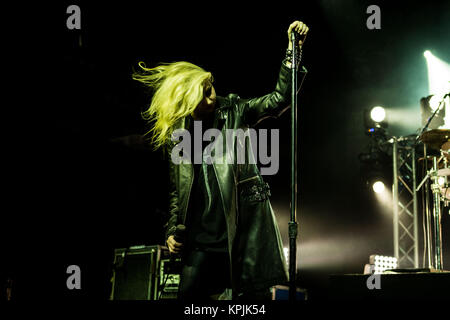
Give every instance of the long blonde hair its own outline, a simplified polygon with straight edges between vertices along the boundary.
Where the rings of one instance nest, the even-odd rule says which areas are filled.
[[[152,68],[147,68],[143,62],[139,62],[139,66],[141,70],[132,74],[132,78],[151,88],[154,92],[151,103],[148,109],[142,113],[142,117],[149,122],[155,120],[153,126],[147,134],[151,134],[151,141],[155,150],[163,146],[168,142],[173,131],[174,124],[180,119],[192,114],[195,109],[202,100],[204,95],[204,83],[208,80],[212,82],[212,74],[199,67],[189,62],[181,61],[172,63],[163,63],[156,67]]]

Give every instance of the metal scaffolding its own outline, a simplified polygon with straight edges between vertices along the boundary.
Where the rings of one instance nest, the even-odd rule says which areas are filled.
[[[408,143],[408,139],[400,137],[392,137],[393,153],[393,184],[392,188],[393,198],[393,234],[394,254],[397,259],[399,268],[419,268],[418,216],[418,204],[416,186],[416,157],[414,144]]]

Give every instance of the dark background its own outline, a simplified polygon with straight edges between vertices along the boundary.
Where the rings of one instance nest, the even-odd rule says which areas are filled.
[[[316,1],[235,3],[229,2],[183,3],[161,2],[112,2],[63,1],[57,4],[21,4],[5,11],[7,27],[6,43],[3,131],[4,185],[1,241],[2,257],[2,283],[8,277],[15,280],[14,299],[58,298],[103,300],[109,297],[113,249],[143,244],[163,244],[162,226],[167,205],[167,170],[160,153],[152,151],[133,138],[149,129],[139,115],[150,102],[150,96],[130,75],[140,60],[151,66],[159,62],[189,61],[213,72],[217,95],[236,93],[245,98],[263,95],[273,90],[288,41],[286,32],[291,21],[302,20],[311,28],[302,55],[308,72],[299,97],[299,198],[298,285],[309,290],[312,298],[323,296],[329,274],[361,273],[371,254],[393,255],[392,214],[381,207],[361,174],[358,155],[366,149],[369,139],[364,133],[363,111],[379,104],[401,115],[401,120],[390,124],[389,135],[409,135],[421,128],[419,99],[428,95],[427,67],[422,53],[427,49],[444,61],[450,61],[449,33],[450,21],[448,1],[407,2],[403,1]],[[272,204],[278,220],[284,243],[288,247],[287,226],[289,218],[289,115],[288,111],[280,119],[263,122],[259,128],[280,128],[280,169],[277,175],[266,177],[272,189]],[[82,291],[66,290],[66,267],[72,264],[79,265],[82,271]],[[368,30],[366,7],[375,3],[381,7],[381,30]],[[81,9],[81,30],[68,30],[66,8],[77,3]],[[449,215],[443,215],[444,267],[449,262]]]

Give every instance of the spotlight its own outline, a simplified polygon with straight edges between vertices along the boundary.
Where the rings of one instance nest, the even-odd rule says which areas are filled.
[[[385,186],[383,182],[381,181],[377,181],[373,183],[372,188],[375,193],[381,193],[385,190]]]
[[[366,130],[366,134],[370,136],[382,136],[386,134],[386,129],[388,126],[386,119],[386,109],[380,106],[376,106],[371,109],[365,109],[364,114],[364,125]]]
[[[450,99],[447,95],[450,91],[450,64],[438,58],[428,50],[424,52],[428,71],[428,76],[429,96],[421,99],[422,124],[427,123],[428,118],[436,111],[440,104],[441,109],[437,112],[435,117],[429,125],[429,129],[450,129]]]
[[[385,120],[386,114],[385,110],[384,108],[380,106],[373,107],[370,113],[371,119],[376,122],[379,123]]]
[[[428,50],[423,53],[425,55],[428,72],[429,95],[437,95],[439,100],[442,100],[443,96],[444,95],[450,92],[450,64],[440,59],[433,54]]]
[[[371,255],[369,259],[369,262],[375,274],[380,274],[387,270],[393,269],[397,268],[398,263],[397,262],[397,258],[388,256],[375,255]]]

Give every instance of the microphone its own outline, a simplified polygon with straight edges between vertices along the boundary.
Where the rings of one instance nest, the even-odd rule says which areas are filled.
[[[186,229],[185,225],[181,224],[177,225],[176,229],[173,235],[176,242],[183,243],[185,242],[186,234]],[[180,256],[180,254],[177,254],[173,253],[171,254],[170,255],[170,263],[169,272],[173,272],[173,270],[176,270],[176,258]]]
[[[291,30],[291,41],[296,41],[294,42],[298,43],[298,38],[299,40],[300,34],[295,30]]]
[[[185,235],[186,231],[186,227],[184,225],[180,224],[178,225],[177,226],[174,235],[174,239],[175,241],[180,243],[184,243]]]
[[[175,241],[180,243],[184,243],[185,241],[186,233],[186,229],[185,225],[180,224],[178,225],[177,225],[176,229],[173,235]],[[172,255],[171,253],[171,259],[172,261],[176,258],[174,257],[180,255],[178,254],[173,253]]]

